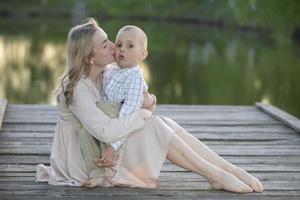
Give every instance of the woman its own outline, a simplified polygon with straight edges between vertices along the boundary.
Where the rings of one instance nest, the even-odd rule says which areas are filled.
[[[263,187],[259,180],[241,169],[224,160],[212,151],[204,144],[187,132],[172,120],[161,116],[150,116],[154,107],[139,110],[129,116],[116,119],[111,119],[106,116],[94,104],[101,99],[100,93],[102,73],[106,66],[114,61],[115,45],[107,38],[106,34],[92,18],[88,23],[76,26],[71,29],[68,36],[68,46],[67,69],[57,93],[57,103],[58,113],[60,118],[56,128],[50,158],[51,167],[46,167],[42,165],[37,165],[37,181],[46,181],[51,184],[58,184],[78,186],[83,185],[87,187],[104,186],[127,186],[132,187],[155,188],[158,183],[158,177],[165,158],[178,166],[194,172],[207,178],[212,188],[221,189],[238,193],[259,192],[263,191]],[[101,178],[88,179],[87,175],[80,165],[80,154],[77,131],[81,124],[98,140],[107,143],[112,143],[126,137],[126,141],[116,153],[110,145],[104,152],[97,162],[106,167],[105,176]],[[149,94],[145,94],[145,108],[150,98]],[[114,166],[114,159],[118,159]]]

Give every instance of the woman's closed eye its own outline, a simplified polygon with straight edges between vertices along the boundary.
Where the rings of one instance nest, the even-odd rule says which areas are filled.
[[[108,45],[107,42],[105,42],[100,45],[102,49],[103,47],[103,49],[107,48]]]

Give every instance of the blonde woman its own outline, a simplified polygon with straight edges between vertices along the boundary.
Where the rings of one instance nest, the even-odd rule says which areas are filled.
[[[259,180],[243,170],[229,163],[217,155],[204,144],[187,132],[172,120],[161,116],[151,116],[151,110],[155,108],[150,103],[152,98],[149,94],[145,94],[144,106],[149,109],[141,109],[128,116],[115,119],[111,119],[96,107],[96,102],[101,100],[100,92],[102,77],[102,73],[106,66],[114,61],[115,46],[107,37],[106,33],[98,26],[95,20],[91,19],[87,23],[73,27],[70,31],[68,37],[68,47],[67,68],[57,93],[57,106],[59,117],[53,141],[50,159],[50,168],[43,165],[37,165],[36,181],[44,181],[50,184],[93,187],[98,186],[121,186],[151,188],[157,188],[159,173],[166,158],[180,167],[187,169],[207,178],[212,188],[225,190],[238,193],[261,192],[264,188]],[[127,138],[117,152],[109,145],[102,153],[102,157],[95,162],[100,166],[105,167],[105,174],[101,177],[88,179],[88,175],[81,165],[80,160],[80,150],[77,132],[81,125],[85,127],[93,137],[102,142],[110,144],[123,138]]]

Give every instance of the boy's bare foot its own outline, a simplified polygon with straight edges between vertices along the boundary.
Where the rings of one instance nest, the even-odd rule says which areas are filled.
[[[218,190],[222,189],[233,192],[238,193],[246,193],[253,192],[253,189],[244,183],[243,182],[233,175],[223,170],[220,170],[219,174],[216,176],[212,178],[208,178],[209,183],[212,188]]]
[[[103,180],[102,176],[101,178],[90,178],[86,181],[83,183],[82,182],[82,186],[86,187],[87,188],[92,188],[102,185]]]
[[[238,167],[234,167],[230,172],[231,173],[234,175],[249,186],[256,192],[262,192],[263,190],[263,186],[261,182],[256,178],[250,174],[248,173],[244,170]]]

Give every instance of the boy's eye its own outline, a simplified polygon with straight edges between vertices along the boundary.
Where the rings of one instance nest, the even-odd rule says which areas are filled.
[[[130,44],[129,43],[128,48],[132,48],[134,46]]]
[[[120,44],[115,45],[118,47],[119,47],[123,46]]]

